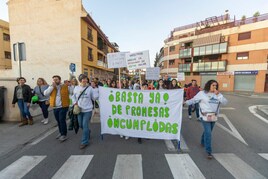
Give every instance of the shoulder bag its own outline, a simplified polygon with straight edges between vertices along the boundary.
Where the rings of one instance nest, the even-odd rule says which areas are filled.
[[[203,117],[203,121],[208,122],[216,122],[218,119],[217,115],[219,115],[217,113],[220,105],[220,101],[215,112],[209,112],[203,113],[200,107],[200,111],[203,116],[202,119]]]
[[[78,102],[83,93],[84,93],[89,86],[87,86],[82,92],[79,96],[76,104],[74,104],[73,109],[73,114],[78,115],[81,111],[80,107],[78,106]]]

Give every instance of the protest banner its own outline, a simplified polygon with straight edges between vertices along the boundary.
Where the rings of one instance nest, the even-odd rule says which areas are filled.
[[[126,54],[126,59],[127,67],[129,70],[144,69],[151,66],[150,65],[149,51],[142,51],[140,52],[130,53]]]
[[[126,60],[126,54],[129,52],[118,52],[116,53],[109,53],[107,54],[108,68],[120,68],[127,67]]]
[[[156,91],[142,91],[114,89],[100,87],[100,98],[99,96],[100,106],[101,134],[110,134],[127,136],[132,137],[159,139],[175,139],[179,141],[180,137],[182,115],[183,95],[183,89]]]
[[[177,73],[178,82],[179,81],[185,81],[185,76],[184,72],[179,73],[181,72]]]
[[[159,80],[160,70],[160,68],[159,67],[156,67],[152,68],[146,68],[146,79],[149,80]]]

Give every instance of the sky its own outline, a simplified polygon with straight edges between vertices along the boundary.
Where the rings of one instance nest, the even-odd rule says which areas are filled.
[[[120,51],[128,51],[133,52],[146,50],[150,51],[151,66],[153,66],[155,55],[160,49],[164,45],[164,41],[169,35],[172,30],[177,27],[198,22],[209,17],[223,15],[225,10],[229,10],[229,14],[237,19],[241,18],[244,14],[247,17],[251,17],[257,10],[262,14],[268,13],[268,0],[188,0],[183,1],[181,0],[82,0],[85,8],[109,39],[111,42],[115,42],[119,45]],[[0,19],[8,21],[8,12],[6,2],[8,0],[0,0]]]

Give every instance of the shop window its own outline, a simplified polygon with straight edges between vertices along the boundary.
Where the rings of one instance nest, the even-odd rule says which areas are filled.
[[[240,52],[242,53],[237,53],[237,60],[245,60],[249,59],[249,52]]]
[[[251,32],[245,32],[243,33],[239,33],[238,36],[238,41],[243,40],[251,39]]]

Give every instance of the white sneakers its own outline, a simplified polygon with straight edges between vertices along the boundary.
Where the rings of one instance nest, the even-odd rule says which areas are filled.
[[[190,119],[193,117],[190,115],[189,118]]]
[[[45,125],[48,124],[49,120],[47,117],[45,120],[44,118],[41,122]]]

